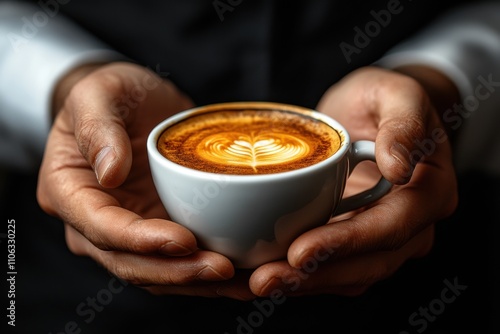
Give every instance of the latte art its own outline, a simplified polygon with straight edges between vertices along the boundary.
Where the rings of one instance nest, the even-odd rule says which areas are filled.
[[[238,166],[246,166],[251,167],[256,173],[258,167],[269,165],[288,163],[306,157],[310,151],[310,147],[306,142],[295,136],[289,135],[285,133],[267,133],[265,132],[257,134],[253,133],[248,134],[235,132],[222,132],[224,133],[215,134],[206,138],[200,142],[197,151],[199,155],[207,160],[217,163]]]
[[[169,127],[163,132],[158,141],[158,150],[165,157],[173,162],[186,167],[212,173],[245,175],[246,174],[264,174],[285,172],[309,166],[326,159],[335,153],[341,145],[342,139],[338,132],[326,124],[311,117],[297,113],[275,110],[221,110],[195,115]]]

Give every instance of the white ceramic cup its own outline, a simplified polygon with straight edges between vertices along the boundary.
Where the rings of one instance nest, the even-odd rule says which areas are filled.
[[[340,123],[322,113],[309,109],[286,104],[263,102],[231,102],[198,107],[181,112],[163,121],[152,130],[147,141],[147,147],[151,171],[157,191],[172,221],[179,223],[193,232],[197,238],[200,247],[217,252],[226,256],[239,268],[255,268],[265,263],[286,257],[287,250],[292,241],[307,230],[327,223],[332,216],[364,206],[378,199],[388,192],[392,185],[383,178],[373,187],[359,194],[342,199],[347,179],[358,163],[366,160],[375,161],[375,144],[371,141],[351,141],[347,131]],[[157,144],[160,136],[165,129],[191,116],[220,109],[228,108],[245,109],[282,110],[301,114],[320,120],[336,130],[342,137],[341,147],[336,153],[322,161],[311,166],[281,173],[253,175],[238,175],[216,174],[185,167],[170,161],[158,151]]]

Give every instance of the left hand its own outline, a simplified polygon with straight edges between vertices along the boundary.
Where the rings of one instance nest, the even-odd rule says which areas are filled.
[[[370,187],[377,181],[381,174],[394,185],[391,191],[373,205],[340,217],[335,217],[327,224],[307,232],[297,238],[289,248],[287,260],[268,263],[258,268],[250,277],[250,287],[255,295],[266,296],[277,288],[289,295],[302,295],[326,293],[345,295],[359,295],[375,283],[392,275],[409,259],[426,255],[432,247],[434,239],[434,224],[452,213],[457,206],[457,186],[450,145],[436,111],[425,89],[416,80],[396,72],[371,67],[367,67],[353,72],[328,90],[318,104],[317,109],[331,116],[345,126],[349,132],[352,140],[368,139],[375,141],[377,165],[359,165],[349,179],[345,194],[351,194]]]
[[[39,174],[37,196],[41,208],[47,213],[57,217],[64,223],[66,244],[71,252],[77,255],[90,257],[108,271],[121,279],[155,294],[169,294],[214,297],[223,296],[236,299],[250,299],[255,297],[248,289],[246,272],[240,273],[235,277],[234,268],[230,260],[220,254],[199,249],[194,235],[186,228],[170,220],[156,192],[148,163],[146,142],[151,129],[165,118],[194,106],[194,102],[171,81],[163,78],[144,67],[132,63],[118,62],[106,64],[86,65],[76,68],[58,84],[55,94],[57,101],[54,105],[55,120],[50,132]]]

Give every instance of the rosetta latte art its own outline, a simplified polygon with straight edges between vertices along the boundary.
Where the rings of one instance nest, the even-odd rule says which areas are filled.
[[[163,132],[158,141],[158,148],[162,155],[172,162],[193,169],[211,173],[241,175],[254,175],[287,172],[314,165],[326,159],[336,152],[341,145],[342,140],[338,132],[327,124],[308,116],[297,113],[277,110],[245,110],[222,110],[196,114],[172,125]]]
[[[222,132],[206,137],[199,145],[197,151],[200,156],[209,161],[231,165],[246,166],[251,167],[255,172],[260,166],[273,165],[284,163],[288,163],[305,157],[310,153],[310,148],[308,144],[296,136],[289,135],[285,133],[252,133],[248,134],[235,132]]]

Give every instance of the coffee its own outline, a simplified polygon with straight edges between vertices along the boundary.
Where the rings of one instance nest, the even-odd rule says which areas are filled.
[[[256,268],[266,263],[286,258],[290,246],[297,237],[309,230],[327,223],[333,216],[361,208],[374,202],[390,191],[392,185],[383,178],[374,186],[349,197],[343,196],[350,174],[364,161],[375,161],[375,142],[366,140],[352,141],[346,129],[335,119],[311,109],[281,103],[240,101],[200,106],[180,112],[162,121],[152,129],[147,139],[148,160],[154,185],[170,219],[190,230],[196,238],[201,248],[219,253],[230,259],[236,268]],[[204,173],[197,170],[220,173],[216,174]],[[220,175],[227,172],[236,175]]]
[[[212,173],[244,175],[253,174],[269,174],[294,170],[315,164],[326,159],[335,153],[340,147],[342,143],[342,138],[337,131],[326,124],[312,117],[292,112],[275,110],[256,110],[252,109],[234,110],[227,109],[198,114],[173,125],[165,130],[161,135],[158,141],[157,146],[160,153],[169,160],[186,167]]]

